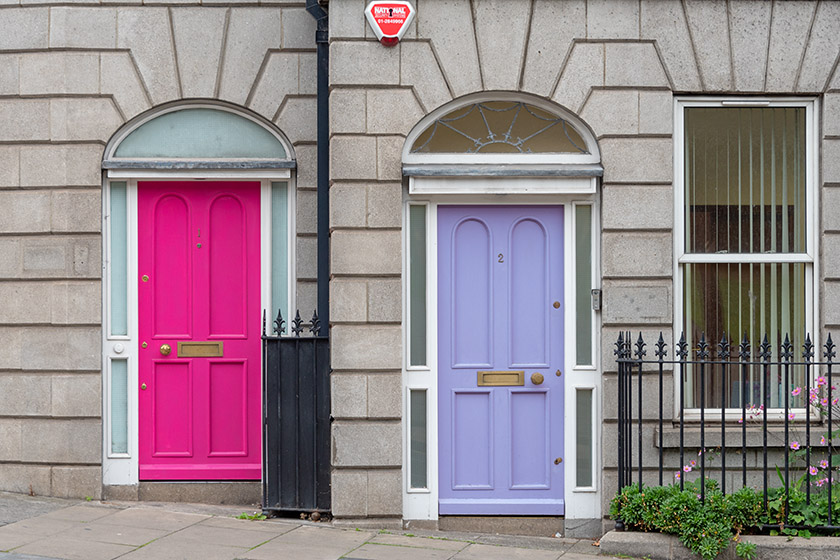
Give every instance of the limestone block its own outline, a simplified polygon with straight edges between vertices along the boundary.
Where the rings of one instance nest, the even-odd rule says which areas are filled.
[[[3,31],[0,35],[0,50],[44,49],[48,47],[49,17],[49,11],[47,7],[5,8],[3,12]]]
[[[254,86],[252,97],[247,106],[269,119],[273,119],[287,95],[299,93],[299,53],[279,52],[274,52],[266,55],[268,59],[265,69]]]
[[[64,467],[54,466],[52,470],[52,496],[67,498],[80,498],[98,500],[102,498],[102,492],[101,467],[97,466],[90,467],[72,466]]]
[[[331,293],[330,298],[330,320],[337,323],[344,322],[365,322],[367,318],[366,302],[367,298],[367,283],[359,280],[337,278],[330,282]]]
[[[840,279],[840,234],[827,234],[822,235],[820,241],[822,246],[823,264],[823,268],[824,278],[828,280],[835,280]]]
[[[822,220],[824,231],[829,232],[840,232],[840,212],[836,211],[840,204],[840,188],[833,186],[822,189],[822,199],[819,205],[822,211]]]
[[[330,227],[364,227],[366,223],[367,201],[366,188],[362,185],[337,183],[330,188]]]
[[[659,379],[657,374],[643,376],[643,382],[642,392],[645,403],[642,413],[643,419],[659,419]],[[602,404],[603,419],[617,420],[618,414],[618,384],[617,375],[606,375],[603,379]],[[674,375],[671,370],[672,366],[668,365],[663,376],[663,419],[669,419],[673,416],[674,406]],[[655,348],[651,343],[655,343],[658,338],[647,342],[648,359],[657,359],[654,354]],[[637,395],[638,377],[634,376],[633,393]],[[664,359],[673,359],[673,349],[669,347],[668,354]],[[638,412],[634,409],[634,418],[638,419]]]
[[[400,183],[380,183],[367,186],[368,192],[367,223],[370,228],[389,227],[397,228],[401,226],[402,220],[402,187]]]
[[[0,277],[7,278],[16,278],[21,267],[21,239],[10,238],[4,239],[0,238]]]
[[[297,189],[317,189],[317,146],[313,144],[300,144],[294,147],[294,155],[297,162],[296,177],[296,185]]]
[[[592,43],[575,43],[552,99],[575,113],[579,113],[582,105],[593,86],[604,86],[604,45]]]
[[[19,348],[9,348],[10,352],[19,352],[21,368],[28,370],[49,370],[68,371],[77,370],[98,371],[101,367],[100,339],[101,331],[98,327],[86,327],[67,326],[63,327],[32,327],[21,330]],[[43,349],[46,351],[33,351],[36,349]]]
[[[840,4],[833,2],[820,2],[817,7],[817,11],[810,33],[810,37],[799,72],[799,77],[796,90],[804,92],[819,92],[824,91],[830,78],[830,73],[833,63],[832,58],[840,49],[840,34],[837,23],[840,19]]]
[[[118,48],[130,48],[133,59],[154,103],[159,104],[179,97],[179,83],[171,33],[170,21],[167,8],[121,8],[118,13]],[[245,65],[244,59],[241,64]]]
[[[418,9],[416,20],[418,38],[430,39],[439,60],[445,76],[455,97],[483,89],[482,79],[479,68],[479,60],[476,46],[475,27],[469,2],[456,2],[445,5],[445,17],[441,17],[441,9]]]
[[[284,8],[282,11],[282,47],[288,49],[304,49],[309,48],[314,49],[316,46],[315,42],[316,20],[302,8]]]
[[[402,378],[400,373],[370,374],[367,380],[367,415],[372,418],[392,418],[399,419],[402,415]]]
[[[101,462],[101,421],[97,419],[23,419],[21,423],[21,435],[22,439],[20,460],[24,462],[58,464],[65,463],[96,464]]]
[[[400,181],[402,178],[401,164],[402,158],[402,152],[404,145],[404,137],[400,136],[380,136],[376,138],[377,154],[377,176],[379,180]]]
[[[298,279],[296,290],[296,304],[299,309],[306,310],[306,315],[308,315],[310,310],[316,310],[318,306],[317,301],[317,282],[314,280],[304,280]]]
[[[310,97],[287,98],[276,122],[292,143],[307,141],[315,142],[317,138],[317,98]]]
[[[313,234],[317,233],[317,193],[313,191],[303,190],[297,189],[295,194],[296,198],[295,213],[296,211],[296,225],[298,233],[306,233]]]
[[[20,349],[21,345],[22,331],[20,327],[0,327],[0,343],[4,349],[4,352],[0,353],[0,369],[12,370],[21,368],[21,354]]]
[[[41,232],[49,231],[50,193],[45,191],[0,191],[0,206],[3,210],[3,217],[0,221],[0,233],[18,233]]]
[[[94,49],[105,48],[112,49],[116,47],[117,23],[116,8],[59,7],[53,7],[50,12],[50,31],[49,42],[51,48],[89,48]]]
[[[769,2],[761,2],[757,3],[750,0],[731,0],[729,8],[730,12],[730,34],[731,38],[735,89],[739,91],[763,91],[766,73],[767,53],[770,31],[771,12],[773,4]]]
[[[670,183],[673,179],[673,155],[672,140],[668,138],[608,138],[601,141],[600,145],[604,170],[604,182],[665,182]]]
[[[51,295],[51,284],[42,282],[1,282],[0,287],[0,300],[3,304],[0,308],[0,324],[26,324],[49,323],[51,318],[50,307],[44,303],[49,302]]]
[[[652,43],[607,43],[605,59],[605,84],[609,86],[641,86],[668,87],[668,81],[657,53]]]
[[[589,0],[587,4],[587,38],[592,39],[636,39],[640,38],[639,19],[639,3],[634,1],[617,2],[613,0]]]
[[[20,91],[21,95],[68,94],[90,94],[99,92],[99,80],[100,74],[99,57],[98,53],[50,51],[27,53],[22,54],[20,60]]]
[[[367,93],[366,100],[367,132],[371,134],[407,134],[416,123],[422,118],[424,114],[415,97],[410,89],[400,88],[402,89],[370,89]]]
[[[331,161],[330,168],[332,180],[351,179],[373,179],[377,177],[377,153],[376,148],[377,138],[369,136],[335,136],[331,139],[330,152]]]
[[[49,136],[49,101],[44,99],[17,99],[11,98],[0,100],[0,127],[4,141],[16,141],[47,140]]]
[[[338,421],[333,424],[333,465],[339,467],[378,467],[401,466],[401,431],[399,422],[344,422]]]
[[[54,324],[78,324],[97,325],[101,323],[101,284],[97,281],[75,282],[66,282],[50,283],[49,305],[50,315],[50,321]]]
[[[0,95],[15,95],[19,93],[20,84],[19,83],[19,77],[20,57],[16,54],[0,54]]]
[[[524,54],[530,13],[518,3],[507,0],[478,0],[473,3],[475,31],[485,90],[514,90],[518,88]]]
[[[634,90],[593,90],[586,102],[580,114],[581,118],[590,126],[597,137],[604,135],[619,135],[636,134],[639,130],[639,113],[640,109],[639,92]]]
[[[268,49],[279,48],[281,41],[281,11],[274,8],[232,8],[230,13],[219,92],[220,97],[240,104],[244,104],[251,90]],[[294,90],[297,91],[297,74],[295,69],[294,77],[284,76],[286,83],[294,80]],[[266,84],[270,87],[277,82],[278,75],[274,74]],[[281,94],[274,104],[275,111],[282,100]],[[267,115],[269,119],[273,117],[273,111]],[[278,67],[271,69],[275,74]],[[264,100],[262,104],[269,104]]]
[[[125,119],[129,119],[151,107],[151,101],[145,86],[141,83],[137,69],[128,53],[120,52],[109,53],[104,51],[100,56],[101,60],[101,76],[100,93],[113,95],[115,103]]]
[[[22,436],[21,419],[9,418],[0,418],[0,435],[4,444],[0,449],[0,461],[19,461],[21,456],[22,442]]]
[[[821,283],[821,308],[823,311],[823,324],[827,327],[836,327],[840,326],[840,282],[832,281],[826,281]]]
[[[368,26],[364,13],[364,9],[366,5],[365,0],[345,0],[341,2],[336,2],[329,6],[329,37],[334,40],[346,38],[361,38],[365,37],[365,31]]]
[[[428,112],[444,104],[452,99],[452,94],[444,77],[442,68],[435,57],[430,43],[426,41],[402,41],[401,46],[400,84],[404,86],[411,86],[418,98],[424,112]]]
[[[673,94],[669,91],[643,90],[639,92],[639,133],[644,134],[672,134],[673,130]]]
[[[184,97],[214,97],[221,54],[226,15],[227,10],[223,8],[202,8],[174,8],[171,12],[175,48],[177,56],[179,77]]]
[[[49,376],[39,375],[4,374],[0,376],[0,408],[6,416],[48,416],[51,408],[50,401],[51,382]],[[0,421],[0,431],[4,431],[4,424]],[[7,424],[5,430],[10,429]],[[13,437],[10,441],[16,441]],[[12,461],[18,458],[11,458]]]
[[[347,418],[363,418],[367,416],[367,376],[363,375],[332,374],[331,378],[332,388],[331,398],[332,406],[332,416],[338,419]]]
[[[827,183],[840,183],[840,139],[823,139],[822,156],[823,171],[822,176],[823,181]]]
[[[642,324],[646,323],[661,324],[670,324],[672,320],[672,301],[670,280],[665,282],[615,281],[604,281],[602,286],[603,294],[603,304],[602,321],[603,325]]]
[[[607,232],[602,235],[603,249],[602,263],[604,277],[670,277],[672,273],[673,262],[672,257],[672,237],[670,233]]]
[[[337,230],[332,233],[331,268],[333,274],[366,274],[370,275],[383,274],[399,274],[401,270],[401,240],[399,231],[387,230]]]
[[[533,13],[531,21],[530,36],[523,74],[523,89],[544,96],[550,96],[556,83],[560,66],[572,48],[573,39],[586,37],[586,0],[573,0],[562,2],[551,0],[536,0],[533,5]]]
[[[370,84],[383,85],[395,85],[399,84],[400,60],[400,47],[386,48],[377,42],[345,42],[333,40],[330,46],[330,86],[345,85]]]
[[[57,141],[89,141],[96,140],[107,142],[116,130],[124,123],[112,99],[102,98],[60,98],[49,100],[50,139]]]
[[[20,181],[23,186],[98,186],[101,182],[101,165],[103,146],[94,144],[67,144],[63,145],[31,145],[21,146],[20,153],[21,176]]]
[[[332,513],[337,517],[343,517],[366,516],[368,495],[367,482],[367,472],[363,470],[351,470],[339,469],[333,470],[331,479]]]
[[[0,187],[17,186],[20,184],[19,164],[20,154],[20,150],[19,146],[11,145],[0,146]]]
[[[655,39],[674,89],[685,91],[701,91],[701,84],[698,67],[688,30],[688,26],[682,3],[665,0],[641,0],[641,39]]]
[[[674,202],[673,197],[673,187],[669,185],[614,185],[608,184],[603,186],[602,211],[602,226],[604,230],[623,229],[671,229],[673,225]]]
[[[379,470],[368,470],[368,516],[374,517],[387,516],[402,516],[402,470],[395,469]]]
[[[333,349],[332,358],[332,365],[335,370],[399,370],[402,364],[401,353],[402,339],[400,325],[377,326],[369,325],[339,325],[332,326]]]
[[[313,279],[317,278],[317,238],[309,236],[298,236],[296,242],[296,271],[299,278]]]
[[[727,9],[726,2],[722,0],[709,0],[709,1],[684,4],[688,22],[697,55],[697,61],[703,80],[704,91],[724,91],[732,89],[731,70],[731,55],[729,46]]]
[[[74,190],[72,191],[52,191],[52,204],[51,229],[55,232],[99,232],[101,225],[101,190],[91,191]]]
[[[365,112],[366,108],[365,91],[361,89],[350,89],[338,88],[332,90],[330,94],[330,130],[332,134],[353,133],[364,133],[366,129],[366,117]]]
[[[766,91],[789,92],[794,90],[797,75],[816,6],[815,2],[774,3],[767,64]]]
[[[823,96],[822,113],[823,117],[822,122],[822,130],[824,135],[829,136],[840,136],[840,93],[828,93]]]
[[[101,397],[101,376],[97,373],[92,374],[58,375],[52,377],[51,404],[51,412],[52,416],[69,417],[100,417],[102,404]]]
[[[368,282],[367,304],[368,312],[368,320],[371,322],[400,322],[402,314],[402,282],[398,279],[375,279]]]
[[[10,463],[12,464],[3,464],[0,470],[0,487],[5,491],[27,494],[31,493],[42,496],[51,495],[51,468],[47,466],[25,465]]]

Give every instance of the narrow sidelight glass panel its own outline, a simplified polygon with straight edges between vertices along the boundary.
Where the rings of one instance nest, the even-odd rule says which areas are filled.
[[[409,351],[410,355],[409,364],[413,366],[421,366],[426,365],[427,346],[426,333],[426,206],[414,205],[409,207],[409,275],[410,289],[409,300],[410,332]]]
[[[576,389],[576,487],[593,487],[593,463],[592,456],[593,434],[592,409],[592,389]]]
[[[592,207],[587,205],[576,205],[575,210],[575,259],[576,291],[575,295],[576,315],[576,365],[592,365],[592,305],[591,300],[592,278]]]
[[[287,307],[289,289],[288,266],[288,184],[284,182],[271,182],[271,211],[272,215],[271,250],[271,298],[272,304],[271,314],[275,317],[279,308],[288,322],[290,316]]]
[[[128,431],[127,408],[127,360],[111,360],[110,399],[111,412],[110,416],[111,436],[111,442],[110,447],[111,453],[128,453],[128,446],[127,435]]]
[[[110,272],[110,307],[111,311],[110,324],[110,335],[115,336],[126,336],[128,332],[127,309],[128,305],[127,284],[127,190],[125,182],[112,182],[110,186],[110,206],[109,211],[110,219],[110,257],[111,261]]]
[[[411,488],[419,489],[428,488],[427,475],[427,391],[423,389],[411,389],[410,394],[410,479]]]

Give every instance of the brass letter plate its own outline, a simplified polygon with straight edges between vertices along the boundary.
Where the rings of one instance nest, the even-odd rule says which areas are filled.
[[[513,371],[477,371],[477,386],[524,386],[524,370],[517,370]]]
[[[177,353],[177,357],[223,357],[223,341],[212,341],[194,342],[178,342]]]

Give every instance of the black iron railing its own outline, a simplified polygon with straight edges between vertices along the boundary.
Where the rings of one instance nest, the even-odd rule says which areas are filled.
[[[775,483],[784,488],[784,521],[777,526],[796,527],[789,522],[791,484],[804,483],[805,502],[810,505],[813,493],[828,494],[827,521],[816,528],[840,530],[833,515],[833,486],[840,461],[831,441],[840,439],[840,430],[835,430],[840,392],[835,384],[836,348],[830,335],[821,347],[814,346],[809,335],[796,348],[788,336],[774,347],[765,336],[754,353],[747,337],[733,346],[726,336],[712,348],[703,335],[694,347],[682,336],[671,353],[661,333],[653,348],[653,358],[648,358],[648,345],[640,333],[634,342],[630,332],[622,332],[615,344],[618,370],[618,487],[678,483],[683,490],[687,478],[699,476],[700,480],[716,479],[723,494],[749,486],[762,490],[765,513],[768,505],[768,490]],[[699,484],[700,499],[705,501],[706,483]],[[659,454],[654,461],[644,459],[648,453]],[[748,462],[748,450],[754,452],[755,460]],[[742,460],[731,460],[739,453]],[[624,526],[617,520],[618,530]]]

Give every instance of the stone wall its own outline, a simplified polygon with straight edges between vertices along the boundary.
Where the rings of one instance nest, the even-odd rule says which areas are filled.
[[[831,201],[840,201],[840,102],[840,2],[796,2],[624,0],[454,0],[416,0],[417,17],[399,45],[388,49],[377,43],[363,16],[364,0],[333,0],[330,4],[331,70],[332,282],[334,455],[333,512],[340,517],[401,515],[400,374],[401,365],[400,292],[400,199],[406,192],[400,176],[400,152],[407,132],[428,112],[451,100],[473,92],[492,90],[528,92],[549,99],[581,116],[597,134],[603,157],[601,258],[603,298],[601,341],[604,388],[602,410],[615,411],[614,341],[621,329],[641,330],[654,341],[661,329],[671,344],[673,313],[673,94],[824,94],[821,119],[822,219],[826,235],[821,236],[821,323],[835,328],[840,322],[840,224]],[[615,492],[614,415],[606,415],[603,436],[603,500]]]
[[[314,21],[298,2],[120,2],[118,6],[87,0],[53,7],[48,1],[0,2],[0,442],[0,490],[80,497],[101,494],[101,235],[102,152],[108,139],[124,122],[159,104],[185,98],[222,99],[248,108],[277,124],[294,144],[298,163],[297,224],[298,305],[310,313],[315,306],[315,214],[316,158]]]

